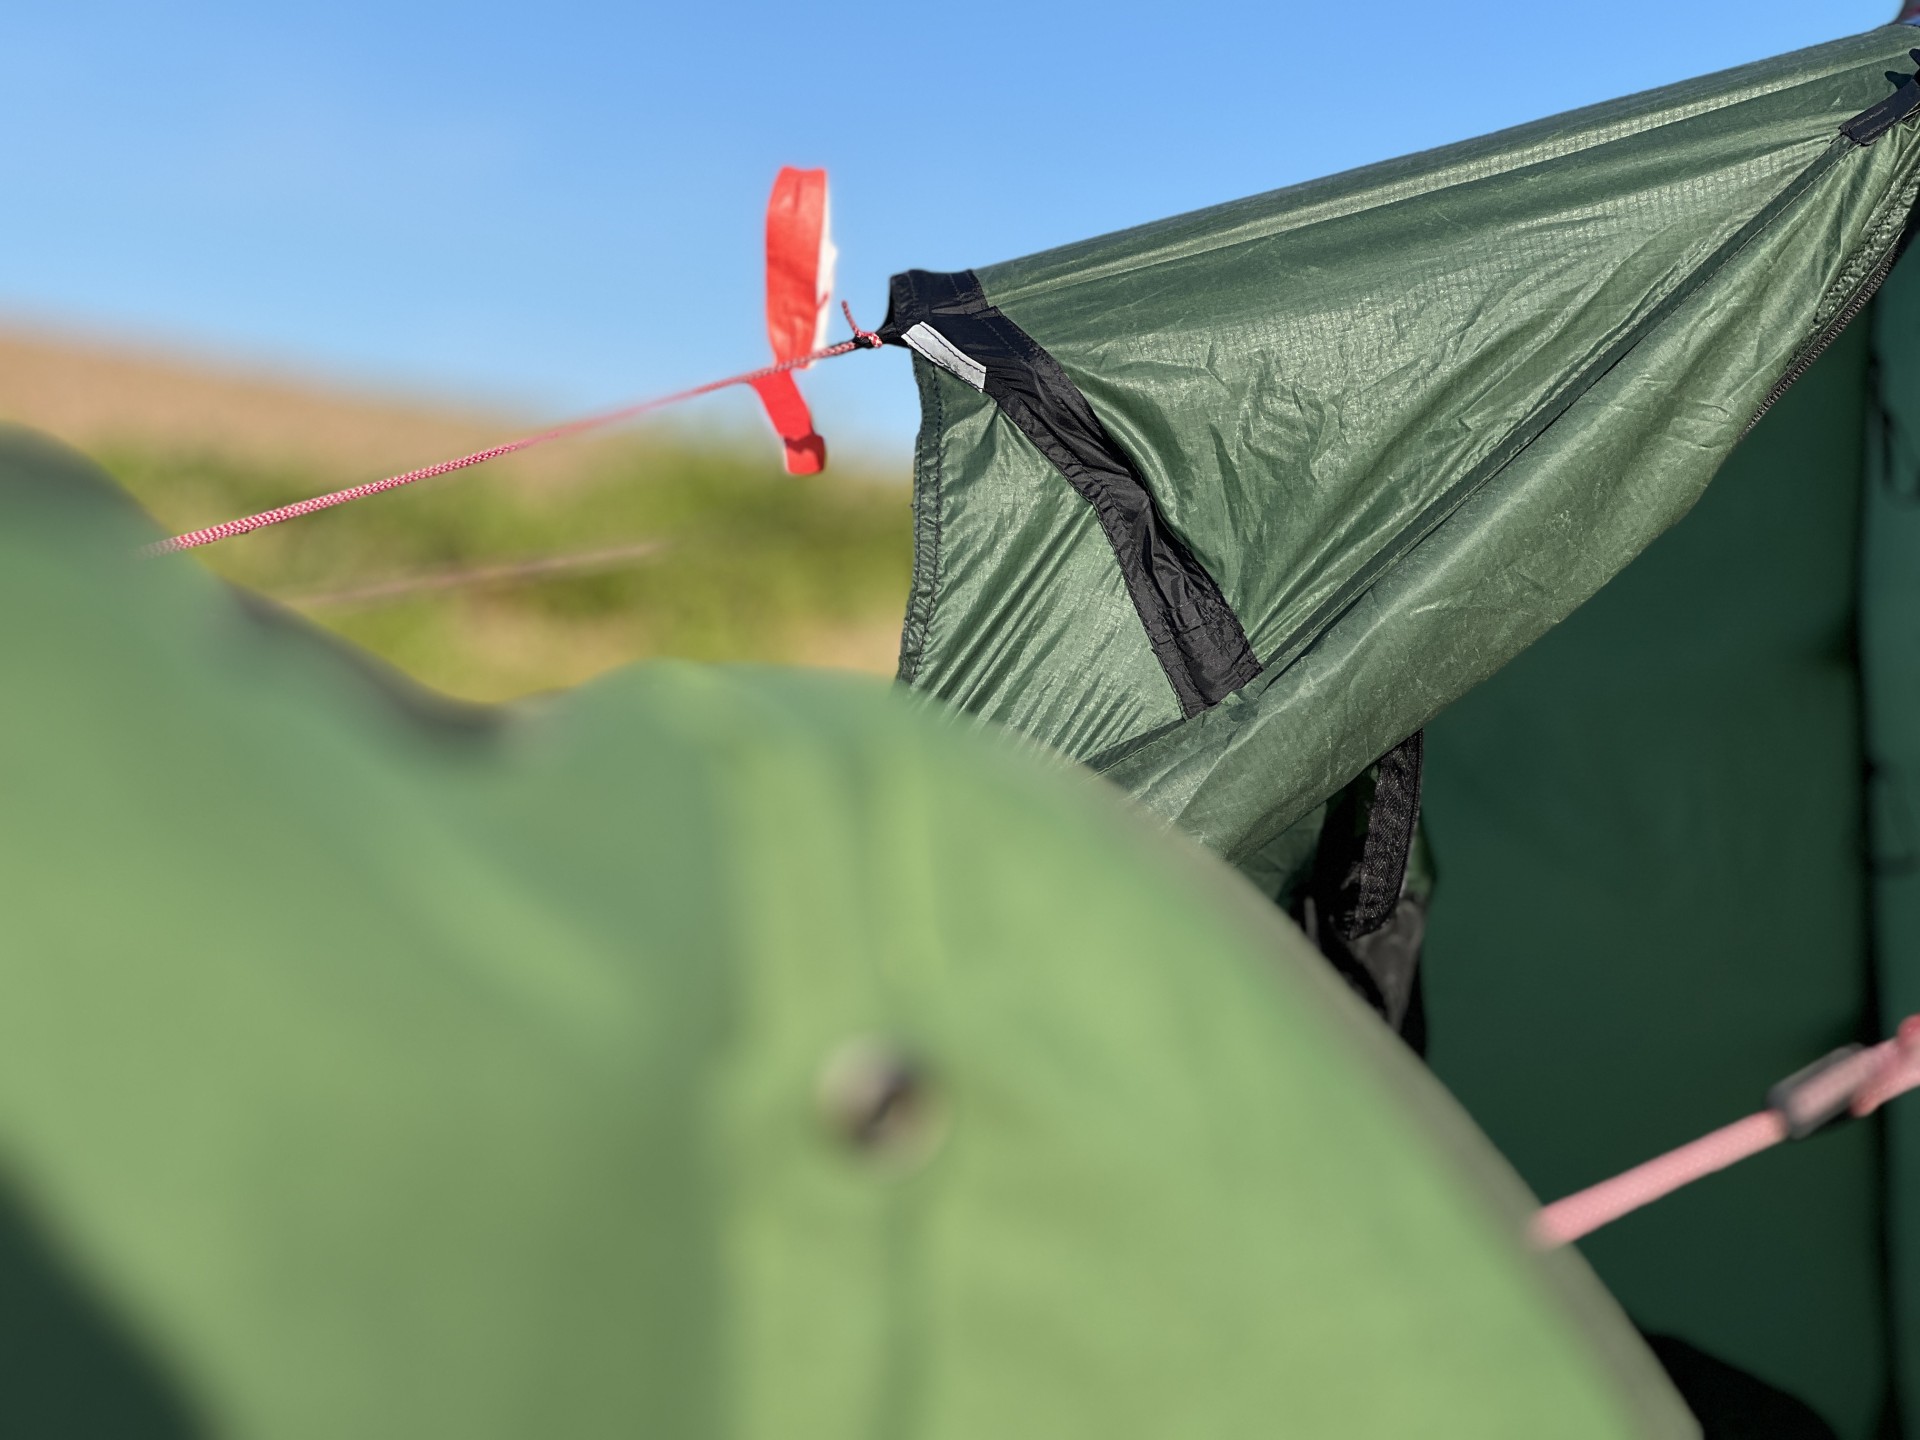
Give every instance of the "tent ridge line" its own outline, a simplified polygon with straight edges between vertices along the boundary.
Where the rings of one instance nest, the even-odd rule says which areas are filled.
[[[1730,95],[1684,99],[1681,94],[1708,86],[1717,76],[1709,75],[1522,123],[1475,138],[1365,164],[1346,171],[1207,206],[987,267],[1001,303],[1016,304],[1038,291],[1056,294],[1082,284],[1266,241],[1308,225],[1340,219],[1362,210],[1429,197],[1457,187],[1520,173],[1543,159],[1559,162],[1675,124],[1684,123],[1806,87],[1845,72],[1850,64],[1837,59],[1832,68],[1771,84],[1758,83]],[[1064,263],[1073,252],[1163,230],[1169,232],[1246,206],[1265,205],[1345,183],[1348,190],[1329,194],[1310,212],[1290,209],[1283,224],[1254,225],[1251,233],[1227,233],[1196,249],[1178,248],[1178,242],[1075,270],[1070,274],[1039,275],[1002,285],[999,270],[1039,268],[1042,262]],[[1555,125],[1568,125],[1632,100],[1649,102],[1644,110],[1592,131],[1581,143],[1554,150],[1545,132]],[[1423,183],[1386,198],[1368,192],[1369,180],[1396,169],[1415,171],[1419,165],[1456,152],[1461,156],[1439,169],[1425,172]],[[1544,133],[1528,151],[1509,153],[1504,164],[1472,151],[1536,131]],[[1814,48],[1838,50],[1888,26]],[[1763,68],[1775,62],[1759,60],[1724,73]],[[1672,97],[1672,104],[1654,104],[1663,97]]]

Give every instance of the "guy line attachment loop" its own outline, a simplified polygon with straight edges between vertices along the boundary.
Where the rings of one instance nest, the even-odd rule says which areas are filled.
[[[884,343],[878,334],[863,329],[855,319],[848,302],[844,298],[841,302],[841,308],[849,326],[853,333],[855,341],[865,348],[879,349]]]

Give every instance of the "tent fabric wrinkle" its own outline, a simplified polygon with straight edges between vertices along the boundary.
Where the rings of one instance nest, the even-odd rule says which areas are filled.
[[[1213,579],[1162,518],[1149,489],[1125,452],[1114,443],[1082,395],[1051,356],[985,298],[972,272],[944,275],[912,270],[893,279],[889,317],[879,333],[983,392],[1094,510],[1148,639],[1185,716],[1200,712],[1253,679],[1260,669],[1240,624]]]
[[[1891,28],[1454,147],[973,271],[979,299],[1051,359],[1246,635],[1257,672],[1204,709],[1163,691],[1155,643],[1141,631],[1108,536],[1059,504],[1060,470],[1000,403],[920,359],[923,427],[916,453],[917,539],[939,548],[919,555],[902,672],[918,690],[1023,730],[1099,770],[1137,800],[1236,860],[1249,857],[1576,607],[1691,505],[1775,385],[1893,249],[1913,202],[1920,140],[1899,122],[1862,146],[1840,131],[1887,98],[1889,64],[1906,64],[1913,31]]]

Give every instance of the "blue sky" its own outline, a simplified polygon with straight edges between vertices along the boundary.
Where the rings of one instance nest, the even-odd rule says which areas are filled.
[[[579,411],[761,364],[760,211],[779,164],[827,165],[832,175],[843,293],[875,324],[892,270],[975,266],[1844,35],[1891,19],[1892,0],[1616,0],[1602,7],[1499,0],[1426,4],[969,4],[559,4],[101,5],[72,0],[0,15],[1,314],[366,385],[502,402],[541,414]],[[891,353],[823,366],[805,384],[828,438],[899,453],[910,445],[915,408],[904,357]],[[751,396],[708,399],[690,419],[715,426],[756,423]]]

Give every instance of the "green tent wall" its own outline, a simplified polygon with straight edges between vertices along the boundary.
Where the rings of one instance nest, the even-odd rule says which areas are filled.
[[[1437,892],[1428,951],[1434,1066],[1539,1191],[1560,1194],[1750,1108],[1764,1082],[1845,1041],[1879,1036],[1920,1000],[1920,430],[1920,265],[1897,267],[1873,307],[1731,457],[1700,506],[1567,622],[1428,728],[1427,826],[1446,884]],[[1920,1114],[1901,1109],[1777,1152],[1597,1235],[1584,1247],[1625,1305],[1648,1329],[1680,1333],[1816,1402],[1846,1436],[1869,1436],[1920,1400]]]
[[[1898,25],[1734,72],[972,273],[896,282],[894,337],[923,322],[952,345],[922,341],[916,583],[900,673],[919,690],[1027,731],[1087,764],[1285,900],[1311,861],[1328,798],[1411,733],[1428,725],[1428,834],[1439,877],[1426,965],[1434,1065],[1538,1191],[1562,1194],[1758,1107],[1769,1084],[1844,1041],[1875,1037],[1920,1003],[1920,281],[1911,261],[1870,306],[1913,213],[1920,137],[1911,121],[1848,130],[1856,115],[1912,97],[1914,29]],[[1920,1114],[1909,1112],[1783,1150],[1594,1237],[1587,1250],[1639,1322],[1731,1360],[1810,1401],[1850,1440],[1920,1411]],[[1063,383],[1021,346],[1041,350],[1095,418],[1107,448],[1034,419],[1036,393]],[[1194,703],[1182,656],[1233,653],[1236,621],[1258,675],[1225,663],[1223,691]],[[1130,465],[1164,524],[1144,542],[1115,507],[1114,454]],[[1202,573],[1165,579],[1168,534]]]
[[[1827,356],[1735,454],[1695,510],[1569,620],[1428,727],[1426,825],[1438,874],[1425,960],[1431,1062],[1542,1195],[1561,1195],[1758,1108],[1768,1085],[1838,1045],[1880,1032],[1866,835],[1860,549],[1869,349],[1865,322]],[[1887,1268],[1884,1227],[1920,1192],[1886,1184],[1878,1125],[1853,1125],[1767,1154],[1595,1234],[1583,1247],[1636,1320],[1651,1332],[1676,1334],[1811,1401],[1848,1438],[1876,1435],[1898,1313],[1920,1295]]]
[[[1513,1241],[1522,1200],[1434,1086],[1248,887],[1061,778],[878,698],[798,680],[649,666],[554,705],[498,714],[440,708],[190,571],[131,559],[142,531],[82,468],[14,436],[0,458],[8,648],[0,844],[0,1157],[7,1179],[0,1332],[20,1337],[0,1405],[80,1405],[103,1433],[383,1434],[627,1433],[636,1420],[681,1434],[1045,1433],[1684,1434],[1672,1396],[1574,1255],[1542,1268]],[[975,299],[897,294],[896,338],[923,322],[915,580],[901,668],[911,686],[1078,759],[1278,895],[1311,857],[1326,800],[1387,749],[1430,722],[1428,822],[1440,876],[1427,961],[1433,1066],[1538,1190],[1568,1189],[1753,1107],[1770,1080],[1920,1004],[1920,281],[1890,267],[1920,186],[1908,29],[1894,28],[1480,141],[977,272]],[[1913,1114],[1772,1154],[1593,1239],[1589,1255],[1636,1320],[1753,1369],[1861,1440],[1920,1403]],[[907,1037],[951,1091],[951,1134],[913,1176],[860,1168],[813,1114],[822,1057],[870,1032]],[[937,338],[943,322],[997,333],[1016,370],[998,371]],[[1246,651],[1184,690],[1168,669],[1240,635]]]
[[[1103,773],[1142,803],[1235,860],[1251,858],[1377,757],[1560,620],[1691,507],[1783,375],[1839,321],[1895,252],[1920,181],[1920,131],[1902,123],[1867,146],[1843,140],[1840,127],[1889,95],[1888,67],[1912,68],[1913,29],[1896,26],[1761,65],[976,272],[983,299],[1046,351],[1080,392],[1237,616],[1262,673],[1223,700],[1185,718],[1094,512],[989,396],[949,371],[919,360],[924,420],[916,463],[917,563],[900,673],[920,691],[1020,729]]]

